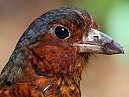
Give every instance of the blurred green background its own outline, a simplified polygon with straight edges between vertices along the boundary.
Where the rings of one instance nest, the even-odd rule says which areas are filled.
[[[63,6],[73,6],[78,7],[87,11],[92,15],[94,19],[100,27],[100,30],[105,33],[109,35],[115,40],[117,41],[123,46],[125,53],[124,55],[114,55],[110,56],[104,55],[95,55],[97,56],[91,58],[90,62],[87,66],[86,71],[87,72],[83,74],[81,85],[82,93],[82,97],[129,97],[129,58],[129,5],[129,0],[63,0],[10,0],[0,0],[0,72],[8,60],[9,57],[13,51],[18,40],[22,34],[33,20],[45,12],[49,10],[57,8]]]

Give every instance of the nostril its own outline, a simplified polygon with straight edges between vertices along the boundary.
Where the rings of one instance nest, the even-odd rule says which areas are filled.
[[[98,39],[100,37],[98,36],[94,36],[94,39]]]
[[[99,42],[100,40],[99,41],[99,36],[93,36],[93,38],[94,40]]]

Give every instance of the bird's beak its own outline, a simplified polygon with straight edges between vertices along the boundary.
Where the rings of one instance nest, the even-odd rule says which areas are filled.
[[[93,53],[106,54],[110,54],[108,55],[113,54],[119,54],[124,53],[124,52],[121,46],[119,45],[121,44],[119,44],[110,37],[107,35],[95,29],[91,29],[89,32],[84,34],[82,40],[77,43],[74,43],[74,46],[77,46],[79,49],[80,54],[81,52],[88,53]]]

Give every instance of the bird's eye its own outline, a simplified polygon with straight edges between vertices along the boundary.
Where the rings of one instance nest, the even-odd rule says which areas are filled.
[[[70,33],[69,29],[68,29],[65,27],[60,25],[56,27],[55,30],[55,35],[60,39],[66,39],[70,37]]]

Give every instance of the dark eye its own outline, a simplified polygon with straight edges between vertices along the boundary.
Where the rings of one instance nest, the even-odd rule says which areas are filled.
[[[60,39],[65,39],[70,37],[70,33],[69,29],[66,28],[66,27],[59,25],[61,26],[57,26],[55,29],[55,35]]]

